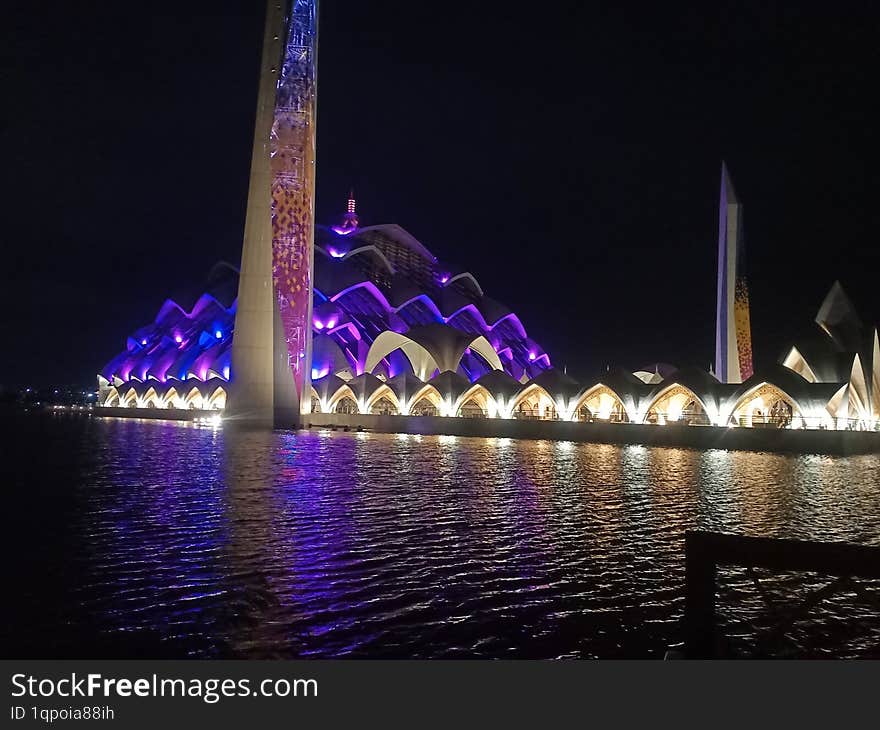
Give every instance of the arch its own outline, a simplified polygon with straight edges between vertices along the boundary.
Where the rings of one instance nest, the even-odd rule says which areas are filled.
[[[209,410],[221,410],[225,409],[227,398],[226,390],[222,386],[218,386],[213,392],[207,400],[204,407]]]
[[[345,414],[355,414],[359,413],[358,405],[352,397],[346,395],[338,400],[334,408],[334,413]]]
[[[364,367],[364,372],[371,373],[381,361],[394,351],[400,349],[410,362],[414,373],[420,380],[426,380],[438,367],[436,360],[428,350],[418,343],[406,336],[392,331],[386,331],[379,334],[374,340],[368,351]]]
[[[510,407],[511,416],[518,419],[539,420],[558,420],[558,405],[550,394],[540,385],[532,384],[519,393],[513,401]]]
[[[127,408],[135,408],[139,406],[139,399],[135,390],[132,386],[126,393],[122,400],[120,405]]]
[[[167,408],[178,409],[183,407],[183,400],[179,395],[175,387],[171,386],[164,396],[164,407]]]
[[[164,408],[164,401],[159,396],[155,388],[151,386],[144,395],[142,399],[141,406],[147,408]]]
[[[200,410],[203,408],[204,400],[202,394],[197,387],[192,387],[184,399],[183,405],[184,409],[193,410]]]
[[[661,425],[679,422],[686,425],[711,425],[711,420],[708,408],[703,400],[691,389],[679,383],[672,383],[665,387],[652,399],[645,412],[644,422]]]
[[[334,258],[350,259],[358,255],[370,254],[376,257],[386,268],[391,276],[396,272],[395,268],[387,257],[379,248],[371,244],[360,246],[361,247],[354,248],[345,253],[341,256],[334,256]]]
[[[321,401],[318,393],[314,386],[310,386],[311,398],[311,409],[310,409],[312,413],[322,413]]]
[[[476,292],[481,298],[485,295],[477,279],[469,272],[462,272],[452,276],[445,281],[445,286],[449,286],[456,281],[466,279],[470,280],[472,286]]]
[[[490,366],[495,370],[504,370],[497,352],[485,336],[480,335],[470,343],[469,347],[483,357]]]
[[[600,383],[586,390],[576,401],[572,413],[572,420],[583,421],[603,421],[621,423],[630,421],[622,399],[613,389]]]
[[[122,405],[120,399],[119,393],[116,387],[110,387],[106,393],[103,405],[105,407],[111,407],[118,406]]]
[[[809,382],[814,383],[818,380],[810,365],[797,348],[793,346],[784,359],[782,363],[783,366],[797,373],[803,377]]]
[[[374,415],[398,415],[399,413],[397,406],[388,395],[384,395],[375,400],[370,408],[370,413]]]
[[[485,386],[479,384],[475,384],[461,395],[457,400],[452,412],[458,417],[473,418],[496,418],[498,408],[494,398]]]
[[[428,384],[417,391],[410,400],[409,406],[407,410],[407,415],[420,416],[434,416],[443,415],[443,400],[438,390],[432,385]]]
[[[792,426],[796,419],[800,421],[803,417],[803,410],[795,399],[780,388],[768,382],[762,382],[746,391],[737,401],[730,413],[733,424],[748,427],[765,427],[786,428]],[[808,427],[828,427],[825,423],[812,423],[812,419],[808,419]]]
[[[357,398],[352,389],[347,385],[343,385],[334,392],[329,401],[327,407],[327,412],[347,413],[358,413],[359,411]],[[353,412],[350,405],[346,405],[347,410],[339,411],[337,407],[345,399],[350,400],[354,405]]]
[[[367,401],[366,405],[366,409],[369,413],[377,415],[398,415],[401,410],[399,400],[393,390],[387,385],[382,385],[373,392]]]

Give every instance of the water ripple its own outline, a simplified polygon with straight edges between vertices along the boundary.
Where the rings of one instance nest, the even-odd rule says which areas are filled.
[[[681,637],[684,530],[698,528],[749,534],[880,544],[880,458],[873,456],[838,458],[491,439],[330,433],[237,433],[172,423],[57,419],[20,423],[5,436],[26,454],[52,438],[43,467],[12,467],[13,505],[22,520],[16,537],[30,556],[19,576],[19,609],[33,631],[15,644],[32,655],[43,650],[82,655],[84,641],[98,653],[129,652],[132,645],[147,655],[250,657],[590,657],[659,656]]]

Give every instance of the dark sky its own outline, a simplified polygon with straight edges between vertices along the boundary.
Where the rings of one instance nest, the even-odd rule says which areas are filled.
[[[783,343],[808,325],[832,281],[839,277],[868,319],[877,320],[879,141],[876,114],[880,12],[869,5],[755,2],[635,3],[445,3],[323,0],[320,25],[317,215],[321,223],[335,220],[353,183],[362,223],[399,222],[441,257],[470,267],[489,295],[511,306],[557,364],[582,377],[610,362],[634,368],[652,360],[707,366],[713,355],[719,163],[726,158],[745,210],[753,335],[758,363],[775,360]],[[239,263],[261,41],[262,1],[179,2],[19,3],[4,10],[3,244],[0,384],[92,383],[97,370],[123,347],[127,333],[151,320],[167,295],[196,291],[217,259]]]

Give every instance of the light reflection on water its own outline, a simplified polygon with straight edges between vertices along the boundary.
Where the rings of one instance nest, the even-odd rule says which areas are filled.
[[[838,458],[498,439],[315,432],[240,433],[181,424],[116,420],[52,419],[42,423],[37,445],[51,439],[54,447],[43,467],[17,470],[18,488],[65,497],[64,526],[44,536],[31,513],[52,509],[43,498],[23,504],[22,540],[50,542],[42,559],[67,577],[54,587],[24,577],[21,610],[42,620],[47,634],[97,635],[109,644],[130,636],[152,637],[147,654],[162,646],[171,655],[255,657],[464,657],[661,656],[668,645],[679,641],[684,577],[683,531],[698,528],[748,534],[880,544],[880,457]],[[36,605],[53,600],[52,614]],[[34,636],[24,647],[40,647]]]

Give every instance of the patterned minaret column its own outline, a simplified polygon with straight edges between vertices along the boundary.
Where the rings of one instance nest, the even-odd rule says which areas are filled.
[[[722,163],[719,224],[715,373],[720,381],[726,383],[741,383],[753,374],[752,351],[749,312],[749,296],[745,270],[745,251],[742,226],[743,210],[732,184],[726,165]]]
[[[315,139],[317,64],[317,0],[268,0],[249,193],[233,346],[229,412],[232,419],[260,425],[295,426],[310,406],[311,323],[315,176]]]

